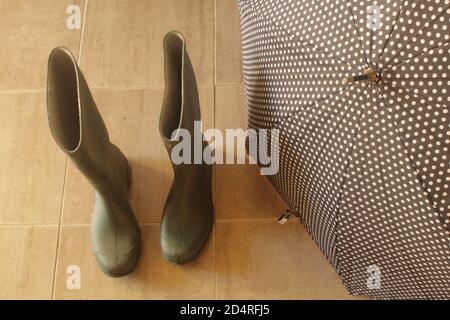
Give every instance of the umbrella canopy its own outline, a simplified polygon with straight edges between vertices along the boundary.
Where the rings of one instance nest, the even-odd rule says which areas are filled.
[[[269,179],[293,211],[298,213],[305,227],[341,276],[350,293],[366,295],[377,298],[450,298],[450,119],[449,115],[450,93],[450,17],[449,0],[239,0],[241,21],[245,83],[249,128],[279,129],[280,171]]]

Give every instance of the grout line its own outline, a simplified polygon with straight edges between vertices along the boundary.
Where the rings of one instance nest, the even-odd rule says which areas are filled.
[[[95,90],[102,91],[100,90],[109,91],[125,91],[130,90],[128,91],[139,90],[159,90],[164,91],[165,88],[160,86],[127,86],[119,87],[121,86],[115,87],[101,87],[91,86],[90,89]],[[0,95],[17,94],[41,93],[47,92],[45,88],[40,89],[29,89],[7,90],[0,90]],[[213,83],[210,85],[199,85],[197,89],[212,89],[215,87]]]
[[[244,86],[244,83],[242,82],[238,82],[240,83],[216,83],[215,86],[218,87],[237,87]]]
[[[116,91],[137,90],[159,90],[164,91],[166,87],[162,86],[115,86],[117,87],[111,86],[102,87],[98,86],[90,86],[91,90],[97,90]],[[201,84],[199,86],[198,84],[198,89],[213,88],[214,88],[214,84],[207,85]]]
[[[90,227],[91,225],[91,223],[63,223],[62,222],[61,227]],[[141,226],[158,226],[161,224],[158,222],[142,222],[144,223],[138,222],[138,225]],[[0,226],[1,228],[1,224]]]
[[[56,287],[56,274],[57,270],[58,256],[60,245],[60,240],[62,225],[63,208],[64,208],[65,193],[67,182],[67,177],[69,158],[70,157],[66,156],[65,171],[61,199],[60,213],[58,229],[56,246],[55,259],[53,271],[53,276],[52,287],[51,300],[54,300],[54,296]]]
[[[260,218],[262,219],[257,218],[259,219],[220,219],[216,220],[216,223],[247,223],[266,222],[270,222],[277,223],[277,219],[274,218],[272,219],[267,218],[265,219]]]
[[[0,228],[4,228],[13,227],[17,228],[18,227],[59,227],[59,225],[57,224],[40,224],[28,223],[20,224],[16,223],[13,223],[9,224],[0,224]]]
[[[80,42],[78,56],[78,65],[81,66],[81,56],[82,52],[84,35],[87,17],[87,11],[89,0],[85,0],[84,10],[83,17],[83,21],[80,38]]]
[[[61,226],[62,228],[69,227],[88,227],[92,224],[88,223],[76,223],[70,224],[72,223],[65,224],[67,223],[62,223]]]
[[[162,86],[107,86],[103,87],[99,86],[91,86],[92,91],[93,90],[119,91],[134,90],[159,90],[163,91],[165,88]]]
[[[250,222],[248,223],[255,222],[277,222],[277,219],[273,218],[274,219],[266,218],[256,218],[254,219],[250,218],[248,219],[215,219],[215,224],[220,223],[241,223]],[[92,223],[64,223],[60,222],[62,227],[83,227],[90,226]],[[45,224],[41,225],[31,224],[16,224],[18,225],[10,224],[0,225],[0,227],[17,226],[50,226],[54,227],[60,225],[52,224]],[[138,225],[143,226],[156,226],[160,225],[160,222],[138,222]]]
[[[218,298],[217,285],[217,256],[216,258],[217,253],[216,248],[217,250],[217,245],[216,232],[217,224],[215,224],[213,230],[213,248],[214,252],[213,253],[213,262],[214,274],[213,278],[214,294],[214,300],[217,300]]]
[[[51,298],[53,301],[55,297],[56,283],[56,278],[57,268],[59,255],[61,232],[62,228],[63,212],[65,199],[65,195],[67,182],[69,158],[67,155],[65,166],[65,172],[63,184],[61,201],[60,216],[57,237],[56,249],[54,266],[53,275],[53,282],[52,289]],[[85,25],[87,14],[88,0],[85,0],[84,6],[83,21],[80,37],[80,42],[78,54],[78,65],[80,64],[81,60],[82,45],[83,41]]]
[[[14,90],[0,90],[0,94],[6,94],[4,95],[11,94],[16,94],[33,93],[42,93],[46,91],[46,89],[16,89]]]
[[[214,41],[213,76],[214,89],[213,87],[214,103],[213,112],[214,116],[213,125],[216,129],[217,117],[216,119],[217,114],[216,110],[217,100],[216,86],[217,80],[217,0],[214,0],[213,5],[213,37]],[[213,231],[213,271],[214,269],[213,278],[214,296],[214,300],[217,300],[218,296],[217,291],[217,253],[216,230],[217,224],[215,223]],[[213,198],[214,208],[217,208],[216,201],[216,167],[214,164],[213,169]],[[214,211],[216,214],[216,209]]]
[[[90,223],[66,223],[61,222],[57,223],[15,223],[0,223],[0,228],[11,227],[60,227],[58,226],[65,227],[79,227],[90,226]],[[257,218],[253,219],[249,218],[247,219],[215,219],[215,223],[228,223],[251,222],[277,222],[277,219],[263,218]],[[160,222],[138,222],[139,225],[144,226],[155,226],[160,225]],[[214,181],[214,191],[215,187],[216,181]],[[60,215],[60,220],[62,220],[61,217]]]
[[[215,86],[217,83],[217,0],[214,0],[213,7],[213,17],[214,23],[213,28],[214,36],[213,34],[214,42],[214,57],[213,76],[214,80],[213,81]]]
[[[153,222],[139,223],[138,221],[138,225],[143,226],[159,226],[160,224],[160,222]]]

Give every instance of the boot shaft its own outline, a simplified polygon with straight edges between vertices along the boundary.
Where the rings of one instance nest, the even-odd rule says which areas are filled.
[[[172,163],[175,177],[175,181],[182,180],[178,182],[184,184],[192,186],[193,185],[188,178],[194,176],[206,177],[206,184],[210,176],[211,166],[204,164],[202,157],[202,164],[197,164],[199,159],[195,159],[194,153],[197,135],[202,137],[202,155],[204,150],[209,147],[207,142],[203,141],[203,136],[202,132],[195,132],[195,122],[201,120],[201,115],[197,84],[194,70],[188,53],[186,47],[186,42],[183,36],[177,32],[169,32],[164,40],[165,72],[165,81],[166,88],[163,106],[160,119],[160,133],[168,153],[171,155],[173,148],[180,142],[176,139],[172,139],[172,135],[178,130],[183,129],[189,132],[191,137],[191,164],[186,164],[176,165]],[[187,175],[182,172],[190,172]],[[196,185],[200,182],[196,180]]]
[[[124,179],[118,175],[124,175],[123,157],[119,150],[112,145],[104,122],[98,110],[87,83],[72,54],[66,48],[55,48],[50,55],[48,66],[47,99],[47,112],[50,129],[55,140],[60,147],[72,160],[97,191],[103,194],[119,193],[123,190],[115,190],[119,184],[116,182]]]
[[[194,122],[201,120],[198,91],[195,74],[188,54],[186,50],[186,42],[182,35],[176,32],[171,32],[164,38],[165,74],[166,88],[163,107],[160,120],[160,134],[167,144],[172,146],[171,139],[173,132],[179,129],[185,129],[193,134],[194,130]]]

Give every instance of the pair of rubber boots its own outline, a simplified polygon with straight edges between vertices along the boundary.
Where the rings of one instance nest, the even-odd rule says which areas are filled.
[[[110,140],[107,130],[95,103],[85,79],[70,51],[64,48],[55,48],[50,55],[48,68],[47,113],[51,132],[58,145],[72,160],[80,171],[88,180],[95,190],[95,201],[91,229],[92,246],[97,262],[104,273],[112,277],[124,276],[132,272],[139,259],[141,247],[141,237],[140,230],[128,198],[131,185],[131,169],[125,156]],[[207,240],[213,223],[214,216],[211,185],[212,179],[212,166],[205,163],[199,164],[183,164],[175,165],[173,161],[174,180],[164,208],[161,224],[161,248],[163,256],[169,262],[178,264],[187,263],[195,258]],[[186,41],[180,33],[170,32],[164,40],[166,91],[160,121],[160,131],[162,139],[169,154],[178,142],[171,135],[181,129],[188,130],[193,136],[194,122],[200,120],[199,98],[195,76],[186,47]],[[210,147],[204,143],[204,148]]]

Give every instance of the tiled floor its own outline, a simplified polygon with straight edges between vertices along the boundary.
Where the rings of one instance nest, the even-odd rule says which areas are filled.
[[[157,127],[163,95],[163,67],[162,38],[166,32],[176,28],[185,34],[199,84],[204,127],[231,128],[245,127],[238,10],[234,0],[26,0],[20,1],[0,0],[0,35],[3,40],[0,55],[0,107],[3,112],[0,118],[0,249],[0,298],[45,299],[99,298],[112,299],[236,299],[240,298],[291,299],[351,299],[335,272],[299,224],[295,221],[280,227],[276,220],[286,207],[255,166],[217,166],[215,186],[216,226],[208,244],[195,262],[179,267],[164,263],[159,252],[159,219],[172,176],[170,165],[159,138]],[[133,167],[134,181],[131,198],[143,232],[143,255],[137,269],[132,275],[122,279],[109,279],[99,271],[90,250],[89,223],[92,206],[92,189],[52,141],[45,116],[45,77],[47,57],[52,47],[61,45],[70,48],[78,58],[113,140],[128,156]],[[79,5],[84,18],[81,30],[67,30],[66,25],[66,8],[73,4]],[[81,290],[68,290],[66,269],[72,265],[80,266],[82,274]]]

